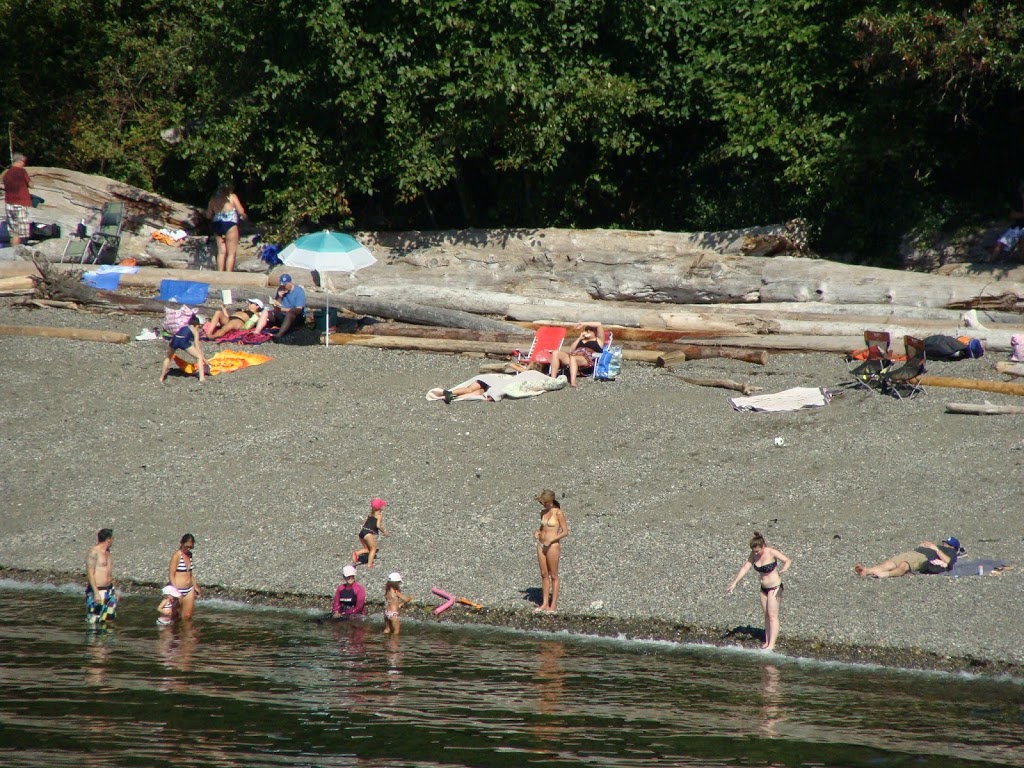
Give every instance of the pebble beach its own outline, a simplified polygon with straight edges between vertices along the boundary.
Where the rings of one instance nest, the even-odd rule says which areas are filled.
[[[83,559],[99,527],[115,529],[115,574],[126,611],[136,599],[149,603],[166,580],[168,559],[185,531],[195,534],[197,579],[210,596],[327,609],[373,496],[388,500],[377,568],[358,568],[373,611],[380,612],[385,579],[391,570],[403,573],[406,592],[417,596],[410,618],[758,647],[763,619],[752,574],[729,596],[725,590],[749,552],[747,544],[754,529],[792,559],[781,614],[780,654],[1024,677],[1024,569],[983,577],[915,576],[881,581],[856,577],[854,563],[874,564],[927,540],[957,536],[970,556],[1019,562],[1024,538],[1020,510],[1024,448],[1021,417],[945,414],[945,402],[1020,404],[1010,395],[929,387],[925,396],[902,402],[865,391],[844,391],[823,408],[785,413],[739,413],[727,404],[734,391],[690,385],[652,366],[626,362],[617,382],[584,381],[577,387],[519,401],[446,403],[426,400],[428,389],[462,382],[477,371],[482,359],[338,346],[265,345],[251,350],[273,357],[269,363],[199,381],[176,374],[158,383],[165,342],[135,341],[121,345],[38,337],[0,336],[4,396],[0,408],[0,575],[25,580],[84,584]],[[685,376],[736,380],[774,392],[794,387],[834,387],[848,378],[846,360],[831,354],[779,354],[763,366],[725,359],[689,360],[676,370]],[[533,614],[540,584],[534,540],[540,507],[533,498],[545,487],[556,490],[571,527],[561,561],[562,587],[557,616]],[[0,324],[116,329],[133,337],[156,318],[21,307],[0,299]],[[928,365],[932,374],[999,380],[992,355],[976,360]],[[460,605],[435,619],[433,585],[487,606],[480,613]]]

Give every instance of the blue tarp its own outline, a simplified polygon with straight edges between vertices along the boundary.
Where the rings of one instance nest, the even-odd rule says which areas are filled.
[[[208,296],[209,284],[190,281],[182,281],[165,279],[161,281],[159,299],[164,301],[195,305],[204,304]]]

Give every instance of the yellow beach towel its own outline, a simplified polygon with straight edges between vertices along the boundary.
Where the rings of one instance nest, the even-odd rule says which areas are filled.
[[[247,367],[261,364],[271,360],[269,356],[241,351],[229,350],[221,350],[208,359],[210,370],[210,376],[239,370]],[[174,360],[178,367],[188,375],[196,374],[197,368],[196,363],[185,360],[175,354]]]

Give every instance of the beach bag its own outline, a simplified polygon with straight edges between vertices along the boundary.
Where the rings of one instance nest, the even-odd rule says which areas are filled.
[[[603,381],[610,381],[615,380],[621,369],[622,359],[622,346],[614,345],[603,350],[600,354],[595,364],[594,375],[595,379]]]
[[[170,307],[165,307],[165,319],[162,327],[171,334],[175,333],[188,323],[195,311],[186,305],[182,305],[179,309],[174,309]]]

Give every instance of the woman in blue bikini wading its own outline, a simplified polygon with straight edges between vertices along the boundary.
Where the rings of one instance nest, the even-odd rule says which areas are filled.
[[[759,532],[755,531],[749,545],[752,552],[727,589],[727,593],[731,594],[738,583],[751,568],[757,571],[760,579],[760,598],[765,617],[765,642],[761,645],[762,650],[773,651],[778,637],[779,629],[779,611],[783,590],[783,586],[780,574],[788,570],[792,560],[778,550],[767,546],[765,540]]]

